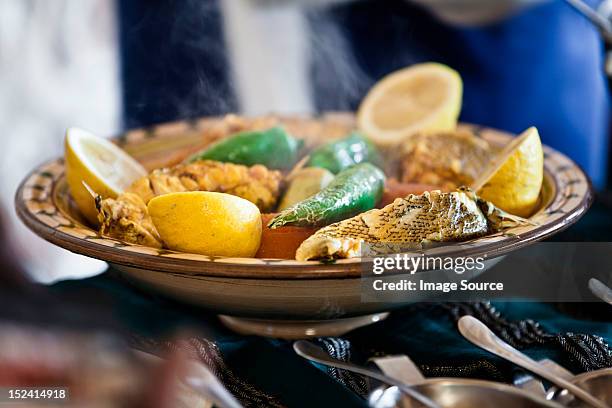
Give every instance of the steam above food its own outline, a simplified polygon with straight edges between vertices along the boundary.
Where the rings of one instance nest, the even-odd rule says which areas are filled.
[[[87,159],[79,138],[67,139],[67,173],[71,175],[69,184],[76,203],[89,220],[96,214],[100,233],[128,243],[215,256],[244,257],[273,255],[280,258],[294,258],[300,261],[337,259],[387,253],[433,242],[463,242],[519,225],[537,209],[543,178],[543,153],[537,130],[532,127],[507,147],[492,144],[456,124],[460,103],[461,81],[456,72],[439,64],[422,64],[389,76],[373,88],[360,107],[356,128],[344,136],[332,134],[311,138],[316,128],[297,128],[295,124],[272,117],[244,120],[234,115],[228,116],[219,127],[207,131],[219,131],[216,142],[193,154],[185,156],[183,163],[155,169],[145,176],[141,166],[115,146],[110,148],[92,136],[86,138],[87,146],[94,146],[108,156],[104,161]],[[129,168],[120,185],[114,181],[119,176],[106,167],[116,162],[127,163],[117,169]],[[89,196],[83,196],[81,185],[86,186]]]

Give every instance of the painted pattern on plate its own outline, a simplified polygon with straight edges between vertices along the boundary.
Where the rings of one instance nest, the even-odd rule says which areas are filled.
[[[110,262],[164,271],[243,276],[265,273],[270,270],[285,277],[321,277],[322,273],[335,271],[334,276],[354,276],[359,273],[358,264],[367,260],[357,258],[337,261],[332,265],[325,265],[316,261],[302,262],[291,260],[216,257],[145,247],[102,236],[83,219],[70,198],[64,175],[63,159],[58,159],[46,163],[35,169],[22,183],[16,194],[16,210],[24,222],[40,236],[66,249]],[[539,211],[530,218],[533,224],[510,229],[503,232],[458,244],[418,251],[418,254],[466,256],[472,253],[490,253],[497,255],[546,237],[576,221],[588,208],[592,199],[590,182],[581,169],[566,156],[545,146],[545,183],[541,197],[542,205]],[[186,155],[237,130],[221,118],[205,118],[197,120],[172,123],[145,129],[132,130],[115,138],[116,142],[149,169],[174,164]],[[279,121],[298,137],[304,138],[306,144],[312,146],[332,138],[341,137],[353,128],[353,118],[349,114],[337,113],[314,119],[304,118],[279,119],[274,117],[252,119],[254,126],[266,127]],[[477,136],[497,145],[502,145],[508,142],[511,135],[499,131],[472,125],[461,125],[472,129]]]

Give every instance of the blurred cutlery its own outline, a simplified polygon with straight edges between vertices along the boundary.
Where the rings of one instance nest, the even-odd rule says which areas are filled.
[[[190,361],[188,365],[188,374],[182,378],[183,382],[190,387],[196,392],[205,398],[213,402],[215,406],[222,408],[242,408],[242,406],[230,392],[226,389],[212,372],[205,366],[201,363],[194,361]]]
[[[525,390],[539,396],[546,396],[547,392],[542,381],[538,378],[534,377],[530,374],[525,374],[525,376],[519,378],[514,381],[514,385],[517,387]],[[570,381],[574,376],[574,374],[552,360],[546,359],[542,359],[537,362],[560,377]]]
[[[594,407],[601,408],[609,408],[606,404],[591,395],[579,387],[560,377],[556,374],[529,357],[514,348],[499,338],[483,323],[479,320],[471,316],[464,316],[459,319],[458,326],[460,333],[468,340],[474,344],[496,355],[513,363],[566,390],[584,402]]]
[[[612,305],[612,289],[599,280],[595,278],[591,278],[588,283],[589,288],[594,295],[603,301],[611,305]]]
[[[190,390],[197,395],[203,400],[213,404],[220,408],[242,408],[242,406],[231,393],[227,390],[216,376],[202,363],[194,360],[187,361],[187,368],[186,373],[180,376],[180,381]],[[158,356],[142,350],[134,349],[134,353],[140,358],[154,364],[159,364],[164,360]]]
[[[418,392],[412,387],[376,371],[372,370],[333,358],[320,347],[308,341],[303,340],[299,340],[292,345],[297,354],[306,359],[325,365],[353,372],[372,378],[389,385],[395,386],[407,395],[424,405],[431,408],[440,408],[440,406],[424,395]]]

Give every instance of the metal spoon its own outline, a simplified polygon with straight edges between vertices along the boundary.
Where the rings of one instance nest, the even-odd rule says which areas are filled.
[[[525,369],[537,375],[566,390],[584,402],[594,407],[601,408],[609,408],[606,404],[591,395],[579,387],[556,375],[534,360],[514,348],[499,338],[483,323],[479,320],[471,316],[464,316],[458,320],[458,327],[460,332],[467,340],[480,347]]]
[[[612,289],[599,280],[595,278],[591,278],[588,283],[589,288],[594,295],[603,301],[611,305],[612,305]]]
[[[349,371],[369,377],[390,385],[398,387],[402,392],[424,405],[431,408],[442,408],[437,404],[426,396],[418,392],[412,387],[376,371],[372,370],[333,358],[320,347],[308,341],[302,340],[294,342],[293,347],[297,354],[309,360],[325,365]]]

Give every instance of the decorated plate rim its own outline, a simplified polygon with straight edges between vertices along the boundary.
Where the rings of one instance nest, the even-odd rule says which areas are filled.
[[[203,276],[266,279],[308,279],[357,278],[371,263],[372,259],[360,258],[338,260],[332,263],[316,261],[302,261],[278,259],[216,257],[158,249],[127,243],[101,235],[89,227],[64,217],[54,200],[57,185],[64,178],[63,159],[59,158],[45,162],[31,171],[20,184],[15,195],[15,205],[18,216],[35,233],[49,242],[76,253],[114,263],[143,269]],[[530,218],[539,225],[513,228],[505,232],[491,235],[464,242],[409,252],[416,255],[455,256],[482,256],[494,258],[523,247],[534,241],[542,240],[568,227],[579,219],[589,208],[593,199],[591,183],[588,177],[580,167],[566,156],[548,146],[544,146],[545,175],[554,185],[556,193],[549,205]],[[463,127],[470,127],[480,137],[490,138],[511,137],[510,133],[477,125],[462,124]],[[176,126],[187,121],[179,121],[157,126]],[[125,134],[114,138],[125,143]]]

